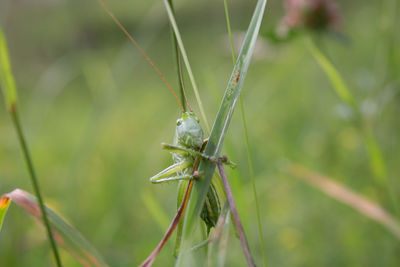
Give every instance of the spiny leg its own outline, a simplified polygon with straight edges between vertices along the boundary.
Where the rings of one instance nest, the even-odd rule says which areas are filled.
[[[175,180],[179,180],[180,179],[175,179],[178,177],[177,175],[174,179],[168,179],[170,175],[182,170],[190,166],[190,162],[186,161],[181,161],[179,162],[174,164],[168,167],[157,174],[150,178],[150,181],[153,183],[160,183]],[[183,179],[189,179],[182,176],[180,177]],[[174,177],[170,177],[173,178],[174,178]]]
[[[231,167],[231,168],[235,168],[236,164],[228,160],[228,159],[225,155],[217,159],[215,157],[206,155],[206,154],[200,152],[192,149],[178,146],[164,143],[162,143],[162,148],[171,152],[179,154],[185,153],[189,153],[195,156],[211,161],[211,162],[216,163],[219,159],[223,163]]]
[[[210,160],[212,158],[207,155],[196,150],[179,146],[170,144],[162,143],[162,148],[170,152],[176,153],[178,154],[189,153],[195,156],[196,156]]]
[[[230,187],[227,178],[223,165],[221,161],[222,160],[218,160],[217,164],[221,178],[222,181],[225,189],[227,198],[234,220],[244,252],[247,262],[249,266],[254,267],[255,265],[249,248],[241,221],[236,207]]]
[[[156,180],[152,180],[152,183],[159,183],[170,182],[177,181],[190,180],[196,177],[192,176],[194,175],[179,175],[175,176],[167,177],[163,178],[159,178]]]

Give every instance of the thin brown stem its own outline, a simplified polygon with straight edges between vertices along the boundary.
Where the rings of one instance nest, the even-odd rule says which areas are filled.
[[[155,249],[153,251],[148,257],[140,266],[141,267],[150,267],[152,264],[155,258],[164,246],[178,225],[181,218],[184,213],[185,210],[189,201],[190,196],[193,185],[194,179],[190,179],[189,183],[181,204],[171,224],[166,233]],[[197,170],[199,163],[199,157],[196,157],[196,158],[193,165],[192,174],[193,175]],[[205,140],[200,151],[202,151],[207,143],[207,140]]]
[[[112,18],[115,23],[122,31],[128,38],[130,41],[140,52],[146,59],[161,78],[176,99],[182,111],[184,111],[184,107],[183,105],[174,91],[166,79],[161,73],[160,71],[147,54],[142,48],[136,41],[128,31],[117,18],[111,10],[106,4],[103,0],[97,0],[97,1],[102,7],[108,15]]]
[[[164,246],[178,225],[179,222],[182,216],[183,215],[189,199],[193,184],[193,180],[192,178],[189,182],[184,198],[181,205],[170,226],[166,233],[155,249],[153,251],[148,257],[140,266],[141,267],[150,267],[152,264],[155,258]]]
[[[27,165],[33,188],[38,200],[39,206],[50,244],[55,258],[56,264],[58,267],[62,267],[61,259],[58,250],[57,245],[53,236],[50,224],[45,207],[39,184],[33,164],[32,159],[30,155],[27,143],[24,137],[22,127],[19,118],[17,110],[16,105],[13,105],[10,109],[10,114],[17,133],[18,138],[22,149],[25,161]]]
[[[222,161],[218,160],[217,164],[221,178],[221,179],[223,183],[226,194],[230,207],[233,217],[239,236],[240,241],[248,264],[248,266],[253,267],[255,266],[248,244],[240,218],[233,197],[227,178],[223,165]]]

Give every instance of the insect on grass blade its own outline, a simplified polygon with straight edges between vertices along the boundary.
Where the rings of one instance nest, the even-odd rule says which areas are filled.
[[[249,66],[260,27],[266,4],[266,0],[259,0],[254,11],[252,20],[251,21],[241,48],[239,55],[226,89],[225,94],[220,107],[210,135],[208,143],[205,150],[206,155],[218,158],[224,141],[234,109],[240,93]],[[184,225],[184,235],[181,247],[181,252],[186,250],[190,245],[192,239],[191,234],[193,231],[195,219],[198,217],[203,206],[215,169],[215,163],[206,160],[202,160],[199,167],[199,172],[204,174],[197,184],[194,191],[194,195],[188,206],[188,214],[186,217]],[[179,254],[176,266],[183,266],[184,262],[182,253]]]

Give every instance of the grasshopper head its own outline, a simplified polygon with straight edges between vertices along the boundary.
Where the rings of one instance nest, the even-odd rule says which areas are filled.
[[[199,123],[199,119],[198,119],[193,112],[185,112],[180,119],[177,120],[176,135],[178,143],[186,147],[191,148],[198,149],[202,146],[203,140],[203,135],[202,130]]]

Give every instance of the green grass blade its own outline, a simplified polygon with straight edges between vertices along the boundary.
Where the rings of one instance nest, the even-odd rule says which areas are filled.
[[[227,0],[224,0],[224,6],[226,21],[228,34],[231,48],[232,58],[234,66],[236,64],[235,51],[232,35],[231,28],[230,20],[229,11],[227,3]]]
[[[14,78],[11,71],[11,66],[8,54],[8,51],[6,42],[5,37],[0,26],[0,82],[5,98],[6,106],[9,111],[13,109],[17,102],[17,93]]]
[[[379,185],[384,185],[386,182],[386,167],[381,150],[375,137],[372,131],[365,121],[359,113],[359,107],[339,72],[338,72],[334,66],[310,38],[308,41],[308,46],[311,53],[314,57],[319,65],[328,77],[335,91],[339,97],[353,108],[360,122],[356,122],[360,128],[362,133],[369,157],[370,163],[370,167],[374,174],[374,178]]]
[[[66,250],[84,266],[108,266],[101,256],[83,236],[61,217],[48,207],[45,206],[52,229],[53,234],[58,244]],[[11,199],[13,201],[26,212],[38,221],[43,224],[43,220],[41,214],[37,200],[34,196],[20,189],[17,189],[1,197],[0,200],[0,224]]]
[[[148,191],[142,194],[142,200],[143,204],[149,212],[153,217],[156,222],[159,226],[162,231],[163,231],[169,226],[170,222],[170,220],[163,209],[162,208],[159,203],[155,198],[153,194],[149,191]]]
[[[240,101],[239,99],[241,117],[242,119],[242,123],[244,132],[244,136],[246,147],[248,161],[250,176],[252,184],[254,198],[255,202],[255,206],[257,215],[257,220],[260,243],[262,252],[263,262],[264,267],[268,266],[267,265],[265,250],[265,246],[264,245],[260,211],[257,194],[253,164],[253,160],[252,160],[249,142],[247,127],[246,120],[242,95],[240,95]],[[227,3],[227,0],[224,0],[224,4],[226,19],[227,27],[231,48],[233,64],[237,63],[236,62],[234,45],[231,30],[229,15],[229,11]]]
[[[175,34],[182,56],[184,62],[194,91],[195,95],[200,111],[201,117],[204,122],[204,124],[206,128],[207,133],[211,132],[210,131],[208,120],[207,120],[203,106],[194,77],[188,58],[187,54],[185,50],[181,36],[172,10],[168,0],[164,0],[164,1],[170,22]]]
[[[339,73],[330,61],[324,55],[318,48],[312,40],[308,40],[309,44],[309,49],[312,55],[313,55],[317,62],[324,71],[328,77],[332,84],[335,91],[340,98],[345,102],[354,107],[355,103],[353,96]]]
[[[14,78],[11,70],[11,66],[8,54],[8,51],[5,37],[0,26],[0,84],[4,93],[7,108],[11,116],[23,154],[34,191],[38,199],[40,209],[42,212],[43,219],[47,233],[49,241],[57,266],[62,266],[61,259],[59,255],[56,243],[52,234],[48,220],[46,211],[44,207],[44,203],[39,184],[34,167],[32,159],[29,152],[28,145],[23,134],[22,125],[19,119],[17,107],[17,93]]]
[[[228,83],[226,91],[213,126],[205,152],[208,155],[218,157],[221,151],[224,140],[242,87],[251,59],[261,23],[265,8],[266,0],[258,0],[255,10],[240,51],[238,58]],[[206,160],[202,160],[199,167],[199,173],[204,172],[204,176],[196,184],[196,188],[189,204],[184,227],[184,234],[181,251],[185,251],[189,245],[190,236],[193,230],[195,220],[197,220],[204,203],[216,165]],[[182,254],[179,254],[177,262],[177,266],[183,265]]]
[[[255,206],[257,215],[257,223],[259,235],[261,249],[262,251],[263,262],[263,266],[266,267],[267,263],[263,238],[263,233],[261,221],[260,206],[259,207],[258,197],[255,180],[255,176],[254,172],[253,161],[251,155],[250,147],[249,142],[248,133],[245,114],[243,102],[242,98],[240,98],[240,107],[243,126],[245,142],[246,143],[246,147],[248,162],[249,166],[250,176],[252,184],[253,193],[255,202]]]
[[[373,133],[372,130],[370,130],[366,129],[365,131],[364,129],[364,139],[368,152],[370,160],[371,167],[373,171],[375,176],[378,180],[379,184],[383,184],[388,181],[386,181],[386,175],[387,177],[385,164],[381,150]]]
[[[181,102],[185,113],[187,110],[187,105],[189,105],[186,100],[186,93],[184,90],[184,83],[182,70],[181,63],[181,57],[176,36],[172,27],[172,24],[170,24],[172,39],[173,44],[173,48],[176,60],[176,66],[178,79],[178,82],[180,93]],[[172,13],[175,18],[175,13],[174,9],[173,0],[167,0],[170,5],[172,12]]]

